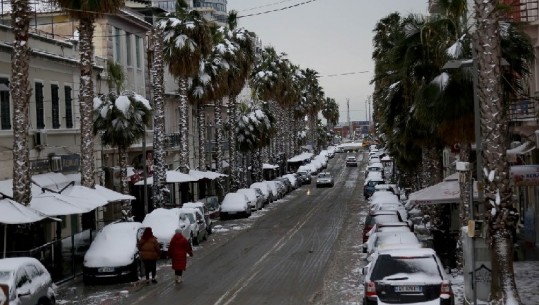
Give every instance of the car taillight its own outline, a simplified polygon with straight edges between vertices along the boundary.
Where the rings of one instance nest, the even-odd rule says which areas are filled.
[[[367,237],[368,231],[369,233],[372,228],[372,226],[370,225],[365,224],[365,226],[363,232],[363,242],[366,242],[368,239],[368,235]]]
[[[376,286],[375,282],[373,282],[369,281],[368,283],[367,281],[366,294],[369,297],[375,297],[377,295],[376,292]]]
[[[447,281],[443,281],[441,284],[441,294],[451,294],[451,286],[449,282]]]

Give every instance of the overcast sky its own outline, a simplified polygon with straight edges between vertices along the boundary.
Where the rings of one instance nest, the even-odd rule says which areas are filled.
[[[271,45],[279,52],[287,53],[291,62],[301,67],[314,69],[321,75],[320,82],[327,97],[335,98],[340,107],[340,122],[347,121],[347,98],[350,102],[350,117],[351,121],[366,120],[366,100],[372,93],[374,87],[369,84],[373,76],[372,45],[373,29],[377,21],[391,13],[397,11],[402,15],[427,13],[428,0],[316,0],[288,9],[239,19],[239,26],[254,32],[259,36],[264,45]],[[258,13],[282,8],[308,1],[309,0],[228,0],[227,10],[239,10],[239,16]],[[348,75],[330,77],[326,76],[345,73],[357,73]]]

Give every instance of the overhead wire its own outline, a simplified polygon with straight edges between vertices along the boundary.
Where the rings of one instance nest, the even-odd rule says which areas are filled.
[[[310,0],[302,2],[292,5],[288,6],[262,12],[249,14],[236,17],[239,18],[237,19],[242,18],[255,16],[262,15],[272,13],[286,10],[304,5],[314,2],[319,1],[317,0]]]

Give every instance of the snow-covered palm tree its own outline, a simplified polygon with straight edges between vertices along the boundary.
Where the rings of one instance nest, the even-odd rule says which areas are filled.
[[[233,10],[229,12],[228,21],[228,28],[232,31],[230,40],[239,46],[239,50],[227,57],[228,62],[234,68],[228,69],[227,83],[228,97],[228,119],[231,126],[236,126],[238,121],[237,106],[237,97],[246,84],[248,76],[253,68],[255,60],[255,34],[243,28],[237,28],[237,12]],[[231,170],[231,188],[233,191],[239,188],[240,175],[237,164],[238,160],[237,139],[235,136],[229,136],[229,167]]]
[[[93,188],[95,184],[94,136],[93,134],[92,107],[94,96],[94,87],[92,77],[94,58],[94,48],[93,44],[94,28],[94,23],[98,17],[104,14],[114,13],[125,4],[125,0],[87,0],[83,1],[63,0],[55,0],[61,7],[67,10],[68,14],[79,21],[79,34],[80,64],[81,68],[79,101],[80,105],[81,129],[81,185]]]
[[[165,96],[164,77],[163,38],[163,34],[160,28],[154,25],[151,32],[151,43],[150,47],[153,55],[153,61],[151,67],[151,78],[153,97],[153,154],[154,158],[153,171],[152,201],[155,206],[162,206],[164,203],[165,193],[169,190],[165,190],[166,186],[166,165],[164,144],[165,142],[165,131],[164,100]]]
[[[238,145],[239,149],[244,155],[249,152],[254,152],[255,156],[252,161],[252,167],[255,174],[255,179],[260,180],[262,177],[262,165],[259,158],[259,150],[264,146],[268,144],[268,141],[274,129],[273,122],[273,116],[268,111],[267,106],[261,105],[260,106],[254,105],[241,104],[239,108],[242,112],[239,116],[238,124],[236,126],[234,136],[236,136],[238,140]],[[243,167],[244,171],[248,167],[244,163]],[[246,185],[245,174],[243,184]]]
[[[183,0],[179,0],[177,7],[176,12],[167,14],[158,24],[159,28],[163,30],[164,54],[165,62],[168,64],[170,73],[177,78],[179,89],[179,110],[180,116],[179,120],[180,136],[180,170],[185,173],[189,171],[188,124],[188,81],[190,77],[196,76],[199,71],[201,61],[209,55],[212,49],[211,36],[207,22],[201,17],[197,11],[189,10],[187,6]]]
[[[28,110],[31,93],[28,76],[30,57],[30,47],[28,43],[29,13],[29,0],[18,1],[11,0],[12,10],[12,23],[14,38],[11,69],[12,71],[12,77],[10,87],[10,94],[13,101],[13,134],[14,138],[13,147],[13,193],[15,201],[28,205],[31,199],[30,183],[30,169],[28,141],[28,131],[29,123]]]
[[[94,134],[101,133],[102,145],[107,145],[117,148],[120,156],[119,164],[120,168],[121,186],[122,193],[129,194],[127,174],[127,149],[145,136],[146,127],[152,119],[152,109],[148,100],[141,96],[133,92],[124,92],[120,95],[113,93],[100,97],[95,97],[93,106],[94,112],[93,130]],[[124,207],[124,211],[127,215],[131,214],[128,202]]]

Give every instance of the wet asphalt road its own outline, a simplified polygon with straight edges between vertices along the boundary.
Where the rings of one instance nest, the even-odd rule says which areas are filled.
[[[345,167],[345,154],[336,154],[335,158],[331,159],[327,170],[333,174],[335,182],[334,188],[316,188],[314,182],[310,185],[305,185],[247,219],[221,221],[217,223],[215,233],[210,236],[208,241],[195,248],[195,256],[189,260],[183,283],[175,285],[169,260],[162,260],[159,265],[157,284],[146,284],[142,282],[108,285],[84,286],[79,280],[59,290],[58,304],[188,304],[192,305],[293,304],[360,304],[359,270],[362,265],[360,244],[361,234],[360,216],[364,214],[365,206],[362,194],[364,163],[357,167]],[[358,156],[361,162],[363,156]]]

